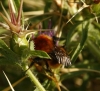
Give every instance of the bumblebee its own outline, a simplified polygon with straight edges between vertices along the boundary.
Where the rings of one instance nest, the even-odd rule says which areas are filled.
[[[45,34],[40,34],[40,35],[33,39],[34,44],[35,46],[35,50],[39,50],[44,51],[52,58],[50,59],[45,59],[37,57],[33,59],[32,63],[31,63],[30,67],[35,63],[36,63],[41,66],[43,66],[45,64],[48,70],[49,69],[55,69],[60,66],[62,65],[67,66],[71,65],[71,61],[70,58],[63,47],[57,45],[56,42],[56,41],[59,39],[53,36],[54,37],[52,37]]]

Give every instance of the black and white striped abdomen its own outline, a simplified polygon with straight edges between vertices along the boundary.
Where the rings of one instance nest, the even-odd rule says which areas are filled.
[[[71,61],[69,56],[67,55],[65,50],[64,49],[64,48],[56,46],[55,47],[51,56],[51,58],[58,62],[58,63],[63,65],[66,66],[70,66],[71,65]]]

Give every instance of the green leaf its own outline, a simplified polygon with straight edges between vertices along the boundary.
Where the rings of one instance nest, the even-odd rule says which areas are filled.
[[[26,60],[30,57],[33,56],[34,57],[38,57],[43,58],[50,59],[50,57],[46,52],[38,50],[30,51],[27,47],[25,50],[24,48],[21,58],[22,56],[22,59]]]
[[[73,63],[75,62],[79,54],[82,50],[86,41],[88,33],[89,22],[84,22],[83,24],[84,26],[82,30],[82,35],[81,40],[76,49],[75,50],[75,51],[72,56],[71,59]]]
[[[25,46],[21,46],[20,49],[21,60],[23,61],[27,61],[31,55],[30,52],[29,48]]]
[[[14,7],[16,11],[17,13],[20,6],[20,1],[18,0],[13,0]]]
[[[50,57],[46,52],[38,50],[34,50],[36,51],[32,51],[30,52],[32,56],[36,56],[37,57],[50,59]]]
[[[21,59],[25,61],[29,60],[28,59],[28,58],[33,57],[38,57],[43,58],[50,59],[50,56],[45,52],[40,50],[36,50],[32,51],[28,49],[30,48],[26,48],[22,47],[24,48],[22,52]]]
[[[19,62],[19,57],[16,55],[18,54],[16,54],[11,50],[10,49],[3,40],[0,39],[0,64],[6,64],[4,63],[9,64],[14,64]]]
[[[71,39],[75,33],[78,26],[82,24],[84,22],[82,21],[79,22],[73,25],[73,27],[70,27],[69,30],[70,30],[67,35],[65,43],[65,47],[69,47],[68,46],[70,43]]]

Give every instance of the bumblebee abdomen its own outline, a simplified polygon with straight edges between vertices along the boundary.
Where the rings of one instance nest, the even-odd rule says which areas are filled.
[[[71,62],[70,57],[69,57],[64,49],[64,48],[56,46],[55,46],[51,54],[50,55],[50,56],[54,62],[61,64],[65,66],[67,66],[71,65]]]

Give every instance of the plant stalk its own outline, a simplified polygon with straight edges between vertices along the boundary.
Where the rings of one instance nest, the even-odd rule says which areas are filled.
[[[27,75],[36,86],[37,87],[39,91],[46,91],[39,81],[37,80],[36,76],[33,76],[35,75],[31,72],[30,68],[28,71],[27,68],[27,66],[25,67],[26,69],[24,70],[27,70],[26,73]]]

